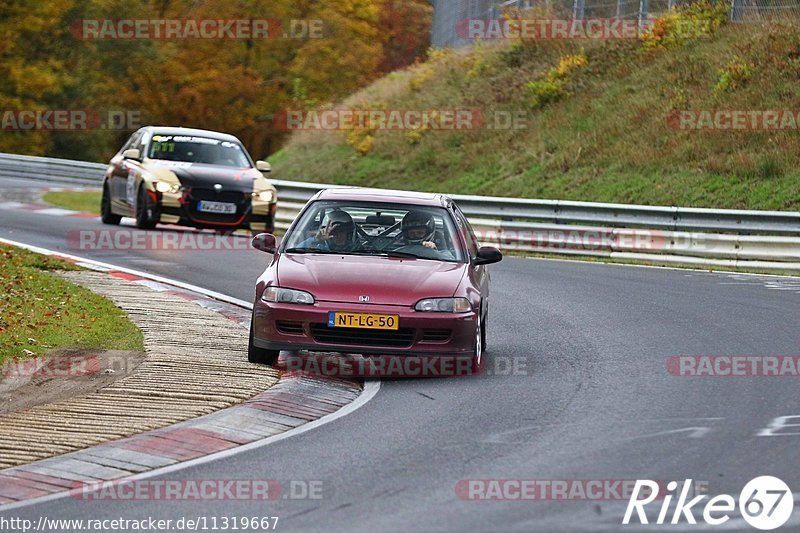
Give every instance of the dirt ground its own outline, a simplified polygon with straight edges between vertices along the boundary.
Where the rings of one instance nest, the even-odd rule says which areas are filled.
[[[0,414],[21,411],[37,405],[47,404],[98,391],[117,380],[130,375],[144,360],[145,354],[141,352],[110,350],[58,349],[44,357],[16,361],[11,359],[0,366]]]

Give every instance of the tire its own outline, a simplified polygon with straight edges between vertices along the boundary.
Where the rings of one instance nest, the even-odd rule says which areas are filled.
[[[475,346],[472,357],[471,364],[471,374],[476,375],[481,374],[483,371],[485,363],[483,342],[484,338],[483,321],[480,313],[476,325]]]
[[[102,192],[101,203],[101,220],[104,224],[117,225],[121,223],[122,216],[114,214],[111,210],[111,199],[107,183],[104,183]]]
[[[488,338],[488,317],[489,313],[488,308],[488,303],[485,308],[483,313],[482,332],[482,347],[484,354],[488,349],[487,336]]]
[[[151,215],[155,207],[151,201],[149,196],[146,191],[144,186],[142,184],[139,188],[137,196],[135,217],[136,223],[136,227],[140,229],[154,229],[157,222],[151,219]],[[148,212],[149,210],[151,214],[149,216]]]
[[[254,341],[253,328],[254,330],[254,317],[252,317],[249,335],[248,354],[248,361],[252,363],[273,366],[277,363],[280,351],[276,350],[271,350],[265,349],[255,346]]]

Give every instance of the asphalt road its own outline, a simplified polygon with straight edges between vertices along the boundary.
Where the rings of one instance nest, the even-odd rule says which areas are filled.
[[[481,377],[385,381],[376,397],[356,412],[308,432],[258,449],[167,475],[163,479],[273,479],[299,487],[312,481],[322,488],[322,499],[283,499],[270,503],[242,501],[200,502],[141,501],[137,502],[58,500],[0,514],[9,517],[166,519],[277,516],[282,531],[515,531],[636,530],[620,526],[627,500],[509,501],[468,501],[456,495],[459,480],[693,480],[707,482],[710,492],[737,495],[748,480],[761,475],[776,475],[800,493],[800,464],[797,460],[800,428],[784,428],[772,436],[758,436],[776,417],[800,415],[796,377],[677,377],[667,371],[667,358],[676,355],[800,355],[800,283],[786,279],[570,262],[509,258],[493,267],[488,372]],[[254,281],[266,262],[263,254],[245,251],[95,251],[70,248],[66,236],[70,230],[103,229],[99,220],[49,216],[0,209],[0,236],[186,281],[245,300],[251,300]],[[736,517],[717,530],[744,528]],[[787,527],[800,529],[800,511],[796,510]],[[4,188],[42,185],[17,181],[4,183]],[[655,503],[647,512],[653,521],[659,509]]]

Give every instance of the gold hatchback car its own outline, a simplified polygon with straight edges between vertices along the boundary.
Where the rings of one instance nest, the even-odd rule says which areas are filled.
[[[107,224],[119,224],[123,217],[134,217],[138,228],[151,229],[160,223],[228,231],[244,228],[256,233],[273,233],[277,199],[276,188],[263,176],[272,169],[266,161],[254,162],[240,141],[232,135],[197,129],[147,126],[135,132],[111,160],[104,179],[101,206],[102,221]]]

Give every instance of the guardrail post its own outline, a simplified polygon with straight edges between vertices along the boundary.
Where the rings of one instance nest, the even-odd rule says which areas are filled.
[[[645,29],[649,15],[649,0],[640,0],[639,13],[639,26],[641,30]]]
[[[744,8],[744,4],[743,0],[731,0],[731,5],[730,20],[734,22],[740,20],[742,16]]]
[[[581,20],[584,18],[585,10],[585,0],[574,0],[573,9],[573,20]]]

